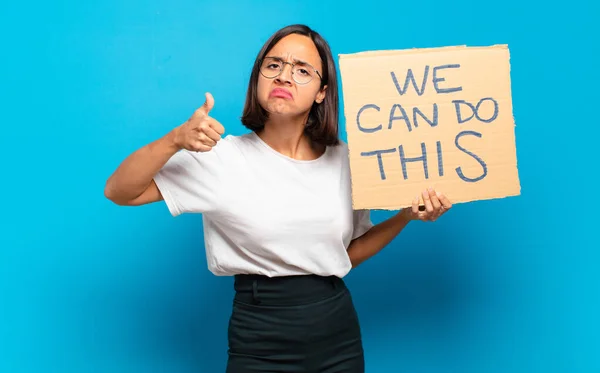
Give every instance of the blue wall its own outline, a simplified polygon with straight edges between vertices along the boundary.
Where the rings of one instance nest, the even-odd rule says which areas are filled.
[[[485,2],[466,1],[348,2],[340,7],[324,1],[279,2],[275,1],[128,1],[107,0],[94,2],[40,2],[3,5],[0,20],[2,58],[0,63],[2,182],[2,232],[0,240],[0,372],[88,373],[223,372],[226,356],[226,330],[232,294],[232,278],[214,278],[206,269],[200,216],[171,217],[163,203],[131,209],[113,205],[102,196],[105,180],[126,155],[183,122],[204,99],[204,91],[212,92],[216,101],[213,113],[232,135],[245,132],[239,122],[250,66],[263,41],[280,26],[300,22],[313,26],[329,40],[335,54],[377,49],[508,43],[511,49],[513,96],[522,197],[458,205],[437,224],[412,224],[389,247],[348,276],[363,325],[368,372],[411,372],[415,373],[600,372],[600,283],[598,245],[594,234],[598,194],[596,152],[598,63],[596,38],[598,28],[591,0],[533,6],[523,1]],[[388,212],[375,212],[376,223],[389,216]]]

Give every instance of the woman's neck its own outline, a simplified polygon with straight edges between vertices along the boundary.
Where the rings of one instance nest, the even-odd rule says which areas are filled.
[[[294,159],[303,160],[312,160],[321,156],[325,150],[324,146],[312,142],[305,132],[306,117],[297,119],[270,117],[262,130],[257,133],[262,140],[275,150],[284,155]]]

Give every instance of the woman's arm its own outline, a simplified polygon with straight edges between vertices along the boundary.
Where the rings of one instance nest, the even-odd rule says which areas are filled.
[[[410,221],[403,210],[391,218],[372,227],[367,233],[352,241],[347,251],[351,261],[353,269],[361,263],[378,253],[382,249],[398,235]]]
[[[347,251],[353,267],[354,268],[366,260],[375,255],[391,242],[407,225],[411,220],[431,221],[435,221],[452,207],[451,202],[442,194],[431,189],[423,192],[422,196],[424,203],[424,210],[419,210],[419,196],[414,199],[411,209],[404,209],[394,216],[389,219],[374,226],[365,234],[351,242]]]
[[[107,180],[104,193],[108,199],[119,205],[141,205],[162,200],[162,196],[153,180],[154,176],[179,149],[175,144],[174,139],[174,133],[170,133],[165,136],[137,150],[131,154],[123,161],[112,175]]]
[[[211,94],[207,92],[205,104],[197,109],[187,121],[174,129],[163,137],[137,150],[126,158],[109,178],[106,183],[104,195],[110,200],[119,205],[140,205],[158,201],[163,198],[154,180],[155,176],[169,160],[174,155],[181,149],[204,152],[210,151],[216,145],[224,131],[223,126],[213,118],[209,117],[209,113],[214,105],[214,99]]]

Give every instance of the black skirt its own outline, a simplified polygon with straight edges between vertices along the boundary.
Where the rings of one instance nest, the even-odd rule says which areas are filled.
[[[228,332],[229,349],[228,354],[227,373],[267,372],[330,373],[338,372],[351,373],[363,373],[365,369],[362,341],[358,318],[349,292],[343,280],[337,277],[324,277],[312,275],[269,278],[265,276],[249,275],[236,275],[234,284],[235,294]]]

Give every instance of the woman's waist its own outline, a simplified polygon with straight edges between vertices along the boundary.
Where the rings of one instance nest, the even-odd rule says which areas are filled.
[[[264,275],[244,274],[239,274],[234,276],[235,301],[250,304],[271,305],[275,306],[280,305],[300,305],[313,303],[328,299],[346,289],[346,285],[342,279],[336,276],[302,275],[269,277]]]

